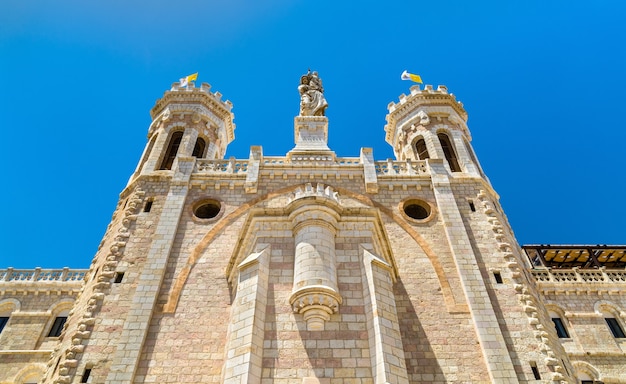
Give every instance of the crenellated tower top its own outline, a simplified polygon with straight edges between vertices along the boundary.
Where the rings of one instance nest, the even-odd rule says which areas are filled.
[[[158,99],[151,111],[152,122],[148,130],[148,143],[136,170],[130,181],[141,174],[150,174],[156,171],[169,171],[175,168],[177,158],[190,157],[206,159],[222,159],[226,153],[227,145],[234,140],[235,125],[233,121],[232,105],[231,101],[223,101],[220,92],[210,92],[211,86],[207,83],[203,83],[197,88],[193,82],[189,82],[185,87],[178,83],[174,83],[169,91],[165,92],[162,98]]]
[[[480,173],[480,167],[469,144],[471,137],[467,124],[468,115],[461,102],[457,101],[454,95],[448,92],[447,87],[440,84],[435,91],[431,85],[426,85],[422,90],[419,85],[411,86],[409,95],[401,94],[397,103],[391,102],[388,106],[387,122],[385,126],[386,142],[392,146],[397,160],[409,160],[446,159],[450,172]]]
[[[223,101],[221,92],[210,92],[211,85],[207,83],[202,83],[199,87],[195,87],[193,81],[187,86],[180,86],[180,83],[174,83],[169,91],[166,91],[162,98],[157,100],[155,105],[150,112],[153,122],[151,128],[152,131],[154,125],[162,119],[167,119],[173,114],[197,114],[195,118],[200,118],[210,125],[214,125],[218,130],[218,136],[224,136],[226,140],[222,144],[225,146],[234,140],[234,134],[235,126],[233,113],[231,112],[233,105],[229,100]]]

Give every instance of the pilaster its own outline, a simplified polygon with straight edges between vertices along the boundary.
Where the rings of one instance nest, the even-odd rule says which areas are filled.
[[[263,160],[263,151],[261,146],[251,146],[250,152],[247,171],[245,185],[245,189],[246,193],[256,193],[259,179],[259,174],[261,163]]]
[[[406,368],[405,360],[396,307],[392,284],[392,267],[383,260],[362,246],[364,273],[362,277],[364,286],[366,290],[364,297],[365,301],[365,312],[367,316],[367,326],[370,348],[371,364],[375,384],[395,383],[399,384],[408,383],[408,374]]]
[[[378,182],[376,173],[375,162],[373,156],[373,152],[372,148],[361,148],[360,158],[363,165],[364,170],[364,174],[365,188],[367,193],[378,193]]]
[[[432,182],[439,213],[444,224],[447,242],[456,265],[459,278],[473,321],[477,337],[479,341],[491,381],[495,383],[518,383],[517,376],[512,362],[484,281],[481,274],[469,237],[467,233],[449,181],[447,169],[441,159],[432,159],[429,161],[432,177]]]
[[[238,266],[239,276],[236,295],[233,305],[224,369],[224,383],[228,384],[235,383],[261,383],[263,350],[265,311],[267,304],[267,295],[269,279],[269,268],[270,250],[268,246],[260,252],[252,253]]]
[[[166,268],[169,255],[172,248],[178,225],[188,190],[188,182],[196,159],[192,157],[178,157],[173,165],[174,174],[153,239],[147,253],[145,264],[137,282],[137,289],[134,293],[132,300],[133,305],[130,309],[124,323],[117,347],[112,359],[111,368],[106,381],[108,383],[132,383],[140,358],[142,350]]]

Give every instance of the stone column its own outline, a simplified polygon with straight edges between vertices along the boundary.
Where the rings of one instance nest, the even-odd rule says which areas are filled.
[[[224,384],[246,383],[251,384],[261,382],[263,360],[264,325],[266,312],[269,275],[270,248],[268,247],[261,251],[251,254],[238,266],[239,274],[236,297],[233,303],[233,309],[226,352],[226,358],[224,366]]]
[[[328,186],[325,190],[322,184],[318,184],[316,190],[308,183],[303,191],[299,189],[296,193],[296,197],[288,206],[289,217],[292,223],[296,247],[294,265],[294,281],[293,290],[290,300],[294,312],[302,314],[309,330],[323,330],[325,321],[330,320],[330,315],[337,312],[342,300],[337,287],[337,280],[335,246],[335,238],[339,216],[341,209],[336,196]]]

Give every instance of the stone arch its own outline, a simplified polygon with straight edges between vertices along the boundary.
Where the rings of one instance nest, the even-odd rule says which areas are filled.
[[[31,364],[25,367],[18,372],[13,381],[17,384],[36,383],[40,381],[43,377],[46,369],[46,365],[42,363],[36,364]]]
[[[21,309],[21,302],[18,300],[14,298],[9,298],[1,300],[0,301],[0,315],[20,311]]]
[[[464,135],[461,139],[463,143],[465,148],[464,148],[468,155],[470,159],[482,177],[484,178],[486,177],[480,164],[473,148],[470,144],[470,142]]]
[[[405,149],[413,154],[413,158],[416,160],[425,160],[420,157],[420,153],[416,147],[416,144],[421,140],[423,140],[426,147],[428,158],[434,157],[433,154],[437,153],[436,149],[434,146],[431,133],[426,130],[420,130],[418,131],[414,131],[409,133],[407,137],[408,148]]]
[[[50,315],[44,329],[43,337],[47,337],[53,327],[55,322],[58,317],[65,317],[67,318],[74,305],[74,299],[63,299],[54,303],[49,307],[48,311]],[[64,322],[58,326],[65,325]]]
[[[594,303],[594,312],[599,315],[603,316],[609,314],[610,314],[616,317],[626,318],[626,313],[621,310],[618,305],[612,302],[604,300],[601,300]]]
[[[432,128],[438,140],[440,152],[439,152],[447,162],[452,172],[462,172],[459,160],[459,148],[456,146],[453,133],[447,125],[443,124],[440,124]]]
[[[161,151],[159,170],[170,170],[175,159],[177,155],[184,136],[184,130],[174,129],[170,129],[166,142],[164,150]]]
[[[554,322],[555,330],[557,337],[564,338],[572,338],[572,327],[569,321],[570,314],[561,307],[553,302],[549,302],[545,304],[545,308],[547,312],[550,319]],[[558,333],[563,331],[558,329],[558,320],[554,320],[555,318],[560,319],[561,323],[561,328],[564,327],[564,331],[565,335]]]
[[[52,315],[57,315],[61,313],[68,312],[72,309],[73,306],[75,301],[73,299],[67,298],[68,299],[64,299],[57,301],[50,306],[48,310]]]
[[[572,361],[572,365],[575,371],[576,379],[595,380],[600,380],[600,374],[598,370],[592,365],[587,362],[581,361]]]
[[[174,313],[178,304],[184,286],[193,268],[211,242],[229,226],[256,205],[262,202],[294,191],[302,185],[298,184],[279,189],[261,196],[256,197],[241,205],[232,212],[224,216],[215,226],[210,229],[193,249],[185,265],[174,279],[167,301],[163,307],[163,313]],[[377,208],[384,215],[388,217],[398,225],[417,243],[427,256],[438,278],[443,295],[445,304],[449,311],[460,312],[468,312],[467,304],[456,302],[448,280],[436,254],[430,247],[424,238],[399,214],[372,199],[367,195],[331,185],[332,188],[342,196],[350,197],[369,207]]]

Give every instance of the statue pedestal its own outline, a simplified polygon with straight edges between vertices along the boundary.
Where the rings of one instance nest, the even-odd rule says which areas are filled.
[[[297,161],[335,161],[335,154],[328,146],[328,118],[324,116],[297,116],[294,120],[294,126],[295,146],[287,155],[290,160]]]

